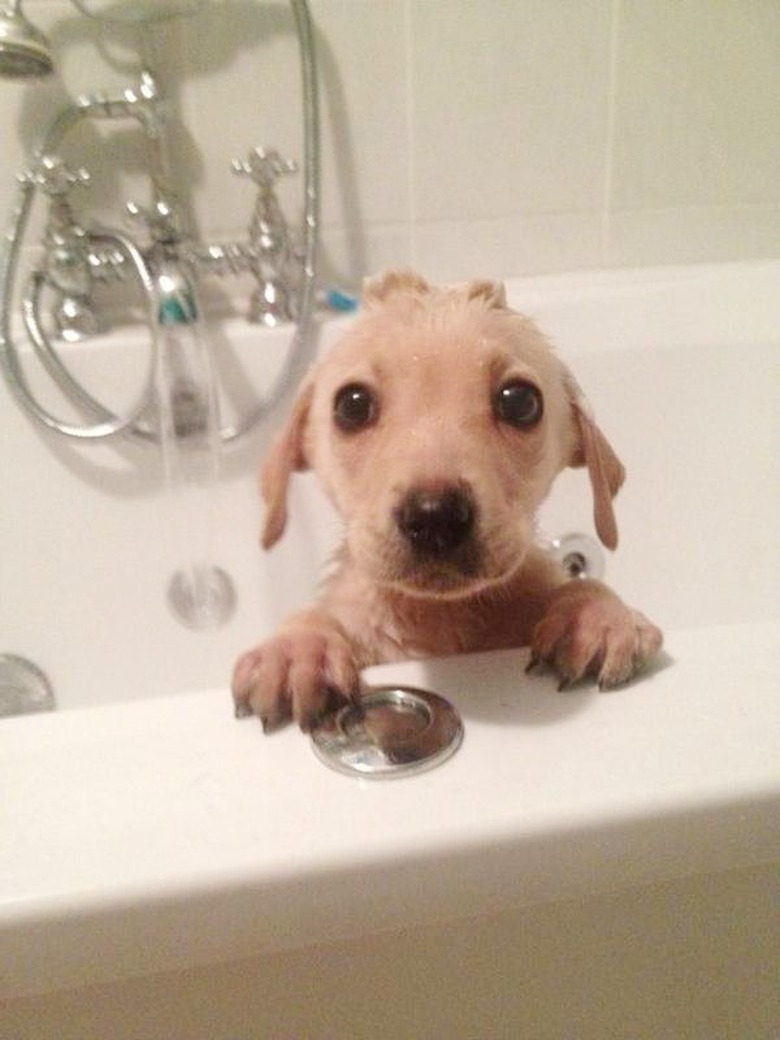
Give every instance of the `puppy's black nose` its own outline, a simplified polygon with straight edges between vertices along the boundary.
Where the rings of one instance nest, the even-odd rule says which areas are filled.
[[[446,486],[442,487],[414,489],[408,493],[395,514],[399,530],[417,552],[427,555],[443,555],[456,549],[467,540],[474,526],[476,512],[472,497],[460,487]]]

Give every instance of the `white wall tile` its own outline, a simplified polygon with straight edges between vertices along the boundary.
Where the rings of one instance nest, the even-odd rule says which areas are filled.
[[[454,278],[595,266],[601,263],[656,263],[773,255],[780,253],[780,5],[774,0],[415,0],[309,0],[317,29],[323,110],[323,254],[326,279],[352,284],[379,267],[417,262],[431,277]],[[206,237],[225,238],[244,235],[254,202],[253,185],[232,177],[228,162],[259,142],[301,156],[301,116],[297,45],[288,4],[261,0],[212,0],[207,13],[154,30],[161,77],[173,101],[173,155],[180,193]],[[13,180],[46,123],[71,95],[100,88],[119,90],[136,76],[138,45],[136,35],[80,17],[68,0],[26,0],[25,13],[51,35],[58,57],[58,76],[41,85],[0,82],[0,221],[5,221],[15,189]],[[65,150],[71,162],[90,167],[95,185],[74,199],[80,211],[121,224],[124,200],[148,196],[141,136],[134,127],[94,126],[79,130]],[[281,197],[292,220],[301,207],[300,178],[285,185]],[[612,40],[618,42],[614,84],[609,63]]]
[[[780,255],[780,205],[729,205],[725,206],[697,206],[619,211],[612,214],[610,240],[604,259],[605,266],[630,266],[698,263],[776,257]]]
[[[408,171],[408,91],[403,0],[313,0],[311,10],[317,26],[323,121],[323,262],[325,279],[355,284],[369,271],[410,262],[410,187]]]
[[[767,0],[621,0],[615,140],[614,207],[620,210],[673,206],[780,203],[780,4]]]
[[[618,33],[619,46],[616,79],[614,157],[609,238],[605,264],[677,263],[780,255],[780,107],[780,5],[769,0],[672,0],[621,0]]]
[[[364,3],[353,0],[313,0],[312,10],[318,29],[324,136],[324,212],[326,223],[351,225],[361,221],[385,223],[409,219],[407,80],[403,4],[397,0],[373,0]]]
[[[321,278],[324,285],[334,285],[356,292],[366,275],[390,268],[413,266],[416,261],[412,249],[410,227],[408,222],[385,224],[373,222],[357,227],[332,227],[323,229],[320,269]]]
[[[599,209],[602,201],[607,123],[608,53],[610,33],[610,0],[451,0],[446,4],[433,0],[411,0],[413,45],[415,210],[418,220],[479,218],[526,213],[556,213]]]
[[[432,279],[445,281],[470,279],[475,277],[504,278],[510,275],[532,274],[593,267],[599,264],[601,244],[601,221],[599,213],[583,213],[561,214],[523,214],[473,220],[427,222],[418,224],[415,229],[415,257],[417,265]]]

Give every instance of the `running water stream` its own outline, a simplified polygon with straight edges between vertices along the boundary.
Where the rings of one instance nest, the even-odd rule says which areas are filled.
[[[199,629],[216,627],[226,622],[235,608],[235,594],[231,580],[215,563],[213,546],[221,451],[216,383],[207,344],[193,295],[185,285],[172,285],[167,293],[164,275],[158,282],[161,291],[156,332],[158,338],[156,375],[158,422],[170,521],[169,526],[174,558],[178,557],[178,568],[173,575],[168,590],[169,603],[176,617],[186,626]]]

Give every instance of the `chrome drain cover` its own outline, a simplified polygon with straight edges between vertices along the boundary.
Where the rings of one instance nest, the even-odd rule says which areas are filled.
[[[312,733],[312,745],[317,756],[329,767],[346,774],[381,779],[421,772],[440,764],[453,755],[463,740],[463,727],[460,717],[453,705],[438,695],[412,687],[383,686],[371,688],[363,697],[359,705],[349,704],[326,718]]]

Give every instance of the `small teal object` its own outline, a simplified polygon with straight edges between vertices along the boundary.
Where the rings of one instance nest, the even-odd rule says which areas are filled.
[[[198,316],[196,304],[191,294],[187,292],[166,297],[161,303],[158,312],[158,320],[161,325],[172,325],[191,324],[195,322]]]
[[[346,292],[335,288],[329,288],[326,294],[326,303],[334,310],[344,312],[353,312],[357,310],[359,306],[359,301],[357,297]]]

